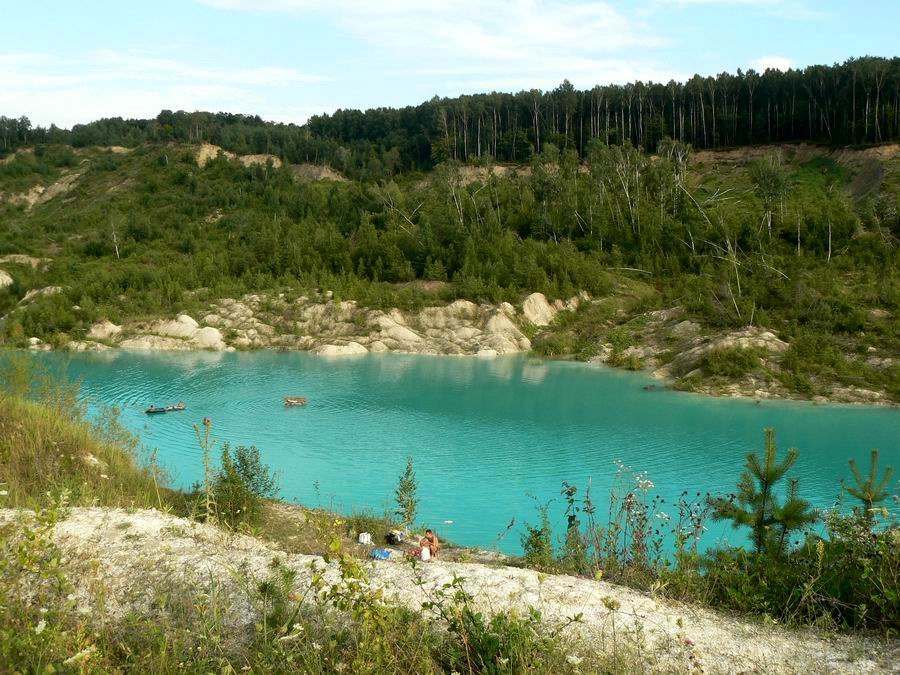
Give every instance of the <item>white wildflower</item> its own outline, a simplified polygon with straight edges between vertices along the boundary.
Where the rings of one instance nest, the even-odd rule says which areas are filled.
[[[578,666],[582,662],[583,658],[573,654],[569,654],[571,655],[567,655],[566,660],[570,665]]]
[[[0,496],[8,496],[8,490],[0,490]]]
[[[321,651],[322,647],[318,642],[314,642],[313,641],[312,646],[315,651]]]
[[[103,479],[107,480],[109,479],[108,475],[104,474],[100,474],[100,478]]]
[[[34,630],[36,634],[41,634],[45,629],[47,624],[46,620],[42,619],[41,619],[35,627]]]
[[[89,658],[98,649],[93,645],[91,645],[77,653],[63,662],[64,665],[74,665]]]

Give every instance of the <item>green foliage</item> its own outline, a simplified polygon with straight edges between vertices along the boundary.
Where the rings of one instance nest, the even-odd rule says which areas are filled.
[[[870,510],[871,519],[858,511],[848,516],[838,507],[824,514],[824,532],[808,531],[802,536],[799,530],[810,522],[811,514],[794,487],[787,490],[784,499],[770,498],[762,534],[763,551],[746,550],[743,546],[716,548],[701,553],[699,543],[709,516],[735,518],[753,528],[757,523],[756,511],[765,503],[757,474],[768,482],[770,495],[789,467],[792,454],[778,463],[772,434],[767,432],[767,453],[762,462],[752,453],[740,485],[751,504],[742,503],[738,495],[719,497],[684,491],[673,504],[652,494],[652,481],[620,464],[609,498],[608,519],[600,522],[589,488],[579,503],[575,486],[563,482],[566,527],[558,557],[552,558],[552,535],[546,505],[542,512],[542,528],[527,526],[524,563],[537,569],[567,572],[628,584],[676,599],[765,616],[782,623],[814,625],[831,629],[874,629],[894,635],[900,628],[900,606],[897,602],[900,579],[900,528],[888,508]],[[665,552],[664,539],[674,542],[674,554]],[[528,555],[537,549],[542,555]]]
[[[870,468],[869,475],[864,478],[858,469],[855,459],[851,458],[848,462],[854,477],[856,484],[845,488],[850,495],[862,502],[861,512],[864,519],[869,523],[873,523],[875,505],[879,504],[887,498],[889,493],[888,487],[893,475],[893,467],[889,466],[885,468],[883,476],[879,480],[878,473],[878,467],[879,453],[878,449],[872,449],[870,456]]]
[[[443,671],[495,674],[517,673],[540,670],[539,663],[548,668],[555,662],[558,669],[566,662],[565,652],[555,636],[571,624],[581,621],[581,614],[570,618],[553,631],[548,630],[539,612],[533,608],[523,617],[501,613],[488,617],[472,607],[473,597],[465,590],[463,577],[455,577],[449,582],[444,584],[423,607],[435,613],[446,626],[453,639],[447,646],[441,664]]]
[[[732,378],[739,378],[751,372],[760,366],[760,358],[765,351],[751,348],[736,347],[724,347],[710,350],[705,353],[700,362],[700,366],[710,376],[722,376]]]
[[[221,456],[221,467],[215,475],[212,487],[218,517],[233,529],[242,524],[252,525],[257,522],[263,502],[266,498],[274,498],[277,493],[277,476],[262,462],[258,448],[239,446],[232,451],[230,444],[224,443]]]
[[[409,528],[414,523],[419,503],[419,499],[417,495],[418,485],[414,470],[413,461],[411,455],[407,460],[404,472],[400,475],[395,492],[395,500],[397,508],[394,512],[404,527]]]
[[[535,526],[527,522],[525,524],[525,532],[521,537],[521,542],[524,553],[524,560],[527,565],[540,569],[546,569],[551,568],[554,562],[554,555],[552,537],[552,530],[549,520],[549,503],[541,504],[537,503],[536,507],[539,515],[539,524]]]
[[[766,428],[764,455],[762,459],[754,452],[748,454],[745,469],[738,484],[738,493],[731,498],[717,497],[711,499],[715,519],[730,520],[735,528],[743,526],[750,528],[752,541],[755,551],[762,556],[778,555],[784,553],[791,533],[802,529],[817,520],[816,514],[811,511],[809,504],[798,496],[798,481],[790,478],[784,500],[779,500],[777,486],[785,477],[798,458],[798,451],[791,447],[782,461],[778,462],[774,430]]]

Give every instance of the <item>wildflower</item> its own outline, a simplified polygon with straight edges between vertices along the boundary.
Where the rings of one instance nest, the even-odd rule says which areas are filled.
[[[41,619],[35,627],[34,630],[36,634],[41,634],[45,629],[47,624],[46,620],[42,619]]]
[[[110,479],[109,478],[108,475],[104,474],[100,474],[100,478],[106,480]]]
[[[582,662],[583,658],[573,654],[571,654],[566,656],[566,660],[570,665],[577,666]]]
[[[313,641],[312,646],[315,651],[321,651],[322,647],[318,642],[314,642]]]
[[[0,490],[0,496],[8,496],[8,494],[9,494],[7,490]]]
[[[63,665],[74,665],[83,661],[90,657],[98,649],[93,645],[91,645],[77,653],[63,662]]]

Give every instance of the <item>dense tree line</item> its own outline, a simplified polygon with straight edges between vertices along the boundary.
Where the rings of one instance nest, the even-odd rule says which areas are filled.
[[[542,151],[547,143],[586,156],[593,140],[609,145],[629,144],[653,152],[668,137],[700,149],[778,142],[805,141],[829,144],[877,143],[900,140],[900,58],[862,57],[831,66],[811,66],[803,69],[752,71],[704,77],[696,75],[687,82],[639,82],[578,90],[567,80],[553,90],[466,95],[455,98],[435,98],[419,105],[396,109],[340,110],[330,115],[314,116],[305,126],[267,123],[257,116],[217,113],[164,111],[153,120],[106,119],[68,129],[32,127],[27,118],[0,118],[0,154],[31,143],[69,143],[75,146],[102,145],[136,145],[148,141],[212,142],[236,153],[272,153],[290,162],[329,163],[353,177],[383,178],[404,171],[429,169],[444,160],[521,162]]]

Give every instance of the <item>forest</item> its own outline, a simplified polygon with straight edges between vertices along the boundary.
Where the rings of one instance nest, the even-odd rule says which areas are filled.
[[[630,145],[652,153],[667,138],[702,149],[801,141],[832,145],[879,143],[900,140],[900,58],[861,57],[831,66],[817,65],[801,69],[736,72],[703,77],[697,74],[686,82],[639,82],[578,90],[567,80],[551,91],[532,90],[515,93],[492,93],[440,98],[400,109],[342,110],[312,118],[304,125],[265,123],[259,116],[219,113],[162,111],[154,120],[105,119],[67,129],[33,127],[28,119],[0,117],[0,156],[27,144],[114,145],[133,147],[145,142],[209,142],[239,154],[268,153],[291,163],[327,163],[351,178],[384,179],[402,172],[429,170],[444,160],[522,162],[543,151],[547,143],[587,158],[594,140],[609,145]]]

